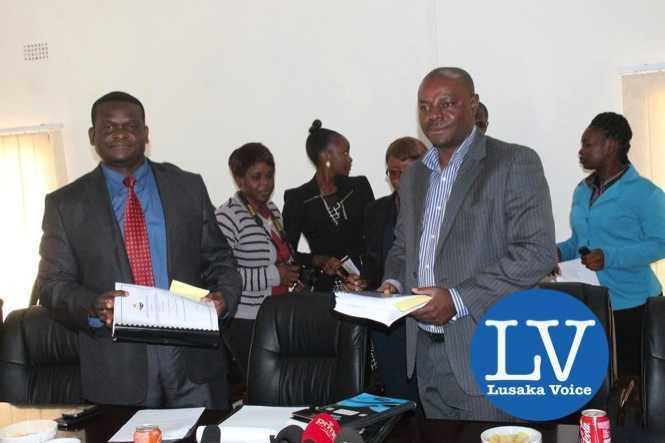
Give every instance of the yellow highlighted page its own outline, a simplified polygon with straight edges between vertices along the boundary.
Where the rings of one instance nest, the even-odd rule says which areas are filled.
[[[403,312],[408,311],[415,307],[420,305],[424,305],[430,301],[431,297],[427,295],[416,295],[412,296],[398,297],[394,304],[394,306]]]
[[[198,302],[202,297],[206,296],[209,292],[208,290],[202,289],[177,280],[173,280],[169,289],[172,292],[177,294],[188,298]]]

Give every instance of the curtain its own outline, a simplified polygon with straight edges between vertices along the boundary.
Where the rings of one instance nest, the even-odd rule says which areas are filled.
[[[0,271],[0,298],[4,300],[3,313],[5,317],[12,310],[28,306],[32,287],[36,276],[39,260],[39,244],[41,237],[41,223],[43,215],[45,195],[66,182],[60,133],[56,131],[47,132],[0,135],[0,222]]]
[[[665,72],[640,73],[627,75],[622,77],[624,115],[628,120],[633,131],[633,135],[629,157],[639,172],[665,190]],[[661,283],[665,287],[665,260],[659,260],[653,267]]]

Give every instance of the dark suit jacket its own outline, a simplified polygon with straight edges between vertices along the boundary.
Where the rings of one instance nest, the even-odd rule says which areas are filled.
[[[94,301],[100,294],[113,289],[115,282],[133,282],[121,232],[113,212],[102,169],[99,165],[96,169],[46,197],[38,285],[41,303],[50,310],[56,320],[79,331],[82,388],[84,397],[93,402],[107,404],[135,404],[144,401],[147,369],[146,345],[112,342],[109,328],[91,329],[87,322]],[[175,279],[223,293],[228,310],[235,313],[241,286],[232,252],[216,224],[212,205],[201,176],[183,171],[172,165],[149,162],[158,186],[164,213],[167,243],[167,264],[169,280]],[[187,348],[183,350],[190,379],[198,384],[215,378],[226,379],[226,357],[222,346],[218,350]],[[228,398],[228,385],[221,383],[221,389],[227,389],[223,398]]]
[[[384,266],[386,258],[394,240],[394,231],[397,215],[397,209],[395,200],[396,192],[369,203],[365,209],[364,228],[366,245],[365,264],[363,271],[364,278],[367,279],[369,288],[373,289],[377,287],[381,284],[384,271]]]
[[[298,254],[298,263],[311,264],[311,258],[311,254],[327,255],[341,258],[345,255],[349,255],[357,266],[361,267],[360,258],[364,254],[365,246],[363,231],[363,223],[364,211],[367,204],[375,199],[369,181],[363,176],[355,177],[338,177],[336,183],[338,190],[337,194],[341,198],[347,197],[344,203],[348,220],[341,221],[337,227],[331,220],[321,199],[320,192],[315,178],[297,188],[286,190],[284,196],[284,205],[283,216],[285,228],[291,246],[296,250],[302,233],[310,245],[310,254]]]

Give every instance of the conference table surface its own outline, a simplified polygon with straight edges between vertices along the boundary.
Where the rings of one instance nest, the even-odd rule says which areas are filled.
[[[413,417],[401,420],[395,427],[385,441],[392,443],[448,443],[455,443],[480,442],[480,435],[483,431],[492,427],[506,425],[501,423],[437,420],[429,420]],[[80,439],[82,443],[100,443],[107,442],[133,414],[137,409],[124,407],[103,407],[101,413],[83,424],[79,428],[68,431],[59,431],[58,437],[75,437]],[[575,443],[579,441],[577,435],[578,425],[548,423],[532,423],[527,425],[540,431],[543,436],[542,443]],[[630,443],[634,442],[647,443],[665,442],[665,433],[661,433],[639,429],[626,429],[614,427],[612,431],[612,443]],[[217,424],[230,415],[228,411],[206,410],[197,425]],[[196,441],[192,433],[183,442],[190,443]]]

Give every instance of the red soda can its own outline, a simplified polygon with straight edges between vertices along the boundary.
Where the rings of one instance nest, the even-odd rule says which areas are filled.
[[[155,425],[141,425],[137,427],[133,435],[133,439],[134,443],[162,443],[162,435],[161,431],[159,427]]]
[[[588,409],[581,412],[579,432],[580,443],[610,443],[611,441],[610,422],[605,411],[597,409]]]

